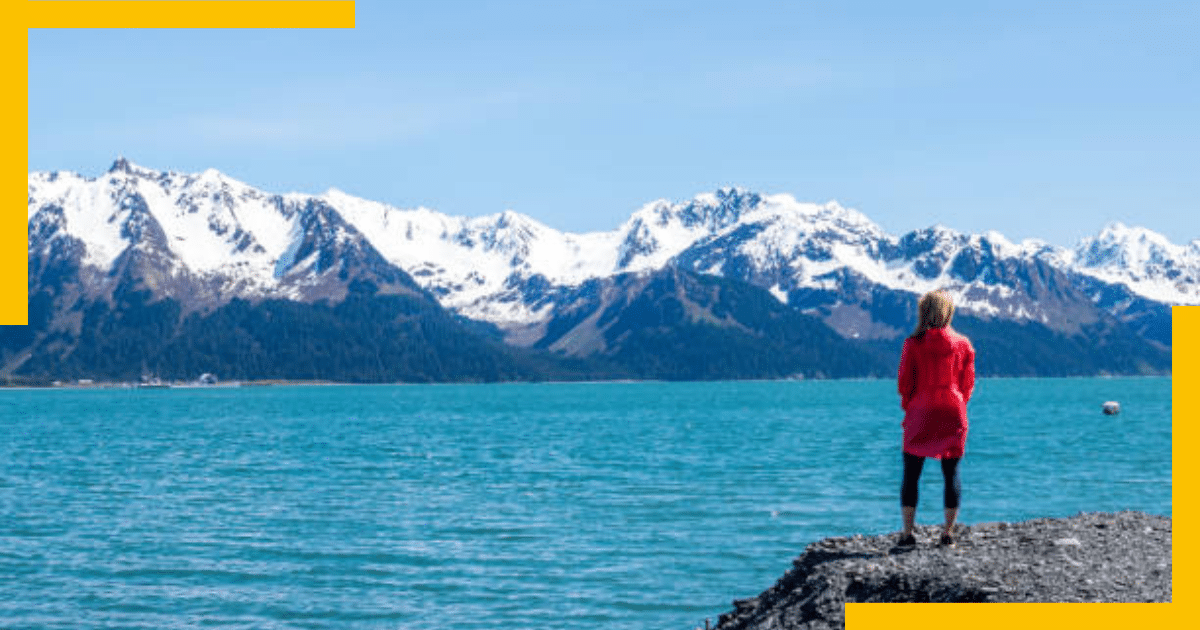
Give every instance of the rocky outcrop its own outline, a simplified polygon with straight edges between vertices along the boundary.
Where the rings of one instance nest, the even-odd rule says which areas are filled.
[[[734,601],[735,610],[719,617],[718,630],[812,630],[844,627],[844,603],[853,602],[1171,602],[1171,518],[1135,512],[1081,514],[1067,519],[1039,519],[1016,523],[988,523],[959,528],[955,547],[938,546],[940,526],[918,527],[916,548],[895,547],[896,535],[829,538],[810,545],[776,584],[755,598]]]

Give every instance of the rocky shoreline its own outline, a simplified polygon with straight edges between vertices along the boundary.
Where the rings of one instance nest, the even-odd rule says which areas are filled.
[[[852,602],[1171,602],[1171,518],[1130,511],[1116,513],[1086,513],[1063,519],[1046,518],[1014,523],[987,523],[958,527],[955,547],[938,547],[939,526],[917,527],[917,547],[896,547],[897,534],[828,538],[808,546],[779,582],[756,597],[734,601],[734,610],[719,617],[717,630],[818,630],[844,627],[844,603]]]

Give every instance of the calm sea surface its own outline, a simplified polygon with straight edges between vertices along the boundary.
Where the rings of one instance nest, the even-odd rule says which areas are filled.
[[[893,381],[287,387],[162,390],[0,390],[0,628],[600,628],[605,627],[691,629],[773,584],[809,542],[832,535],[893,532],[899,528],[900,412]],[[962,465],[964,523],[1128,509],[1171,514],[1171,416],[1170,379],[982,379],[971,405],[971,431]],[[919,523],[940,521],[941,472],[933,465],[923,477]],[[1114,398],[1124,405],[1119,416],[1102,416],[1101,403]]]

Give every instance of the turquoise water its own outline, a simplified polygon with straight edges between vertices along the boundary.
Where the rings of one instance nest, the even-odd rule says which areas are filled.
[[[691,628],[729,609],[732,598],[754,595],[772,584],[809,542],[830,535],[898,530],[900,412],[891,381],[288,387],[168,390],[7,390],[0,398],[0,628],[598,628]],[[1171,514],[1170,379],[987,379],[979,383],[963,470],[963,520],[967,523],[1126,509]],[[927,466],[918,521],[940,520],[940,473]],[[1123,402],[1123,414],[1104,417],[1099,405],[1110,398]]]

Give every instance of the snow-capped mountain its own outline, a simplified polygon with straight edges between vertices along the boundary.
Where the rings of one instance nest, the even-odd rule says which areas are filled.
[[[90,278],[84,290],[93,295],[108,293],[123,277],[120,271],[134,264],[133,274],[158,295],[176,297],[200,308],[224,303],[235,297],[274,297],[303,300],[343,296],[348,266],[358,267],[388,291],[420,291],[405,274],[382,258],[356,228],[320,198],[301,195],[270,195],[211,170],[197,175],[158,172],[118,159],[104,176],[88,179],[72,173],[34,173],[29,177],[29,259],[52,259],[70,251],[79,253],[71,262]]]
[[[458,314],[517,331],[548,322],[572,290],[589,280],[660,269],[667,265],[744,282],[769,290],[782,302],[819,316],[846,337],[893,337],[901,332],[912,296],[938,287],[952,291],[961,309],[980,316],[1042,323],[1067,332],[1097,319],[1096,307],[1121,318],[1170,304],[1200,304],[1200,241],[1178,247],[1150,230],[1113,225],[1070,251],[1032,240],[1015,245],[996,232],[970,236],[939,226],[893,237],[860,213],[833,203],[806,203],[786,194],[763,195],[736,188],[701,194],[682,203],[660,200],[644,205],[613,231],[581,234],[564,233],[513,211],[475,218],[452,217],[426,208],[401,209],[332,190],[320,196],[266,193],[211,170],[198,174],[159,172],[118,159],[107,173],[92,179],[69,173],[34,173],[29,176],[29,251],[32,271],[54,268],[53,261],[65,257],[78,266],[90,293],[102,294],[122,277],[119,270],[132,264],[147,288],[204,309],[238,298],[338,299],[352,280],[366,278],[386,292],[426,292]],[[903,316],[882,314],[879,302],[905,303]],[[40,280],[31,272],[31,287]]]
[[[1175,245],[1159,234],[1141,227],[1128,227],[1120,223],[1111,223],[1095,237],[1085,239],[1064,257],[1078,271],[1109,283],[1126,285],[1139,295],[1161,302],[1175,304],[1200,304],[1200,240],[1195,240],[1185,246]]]

